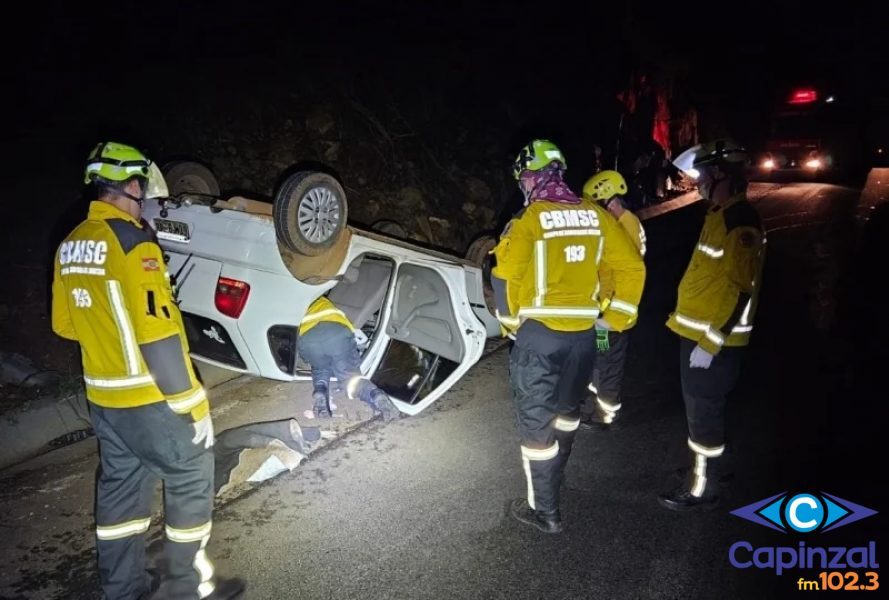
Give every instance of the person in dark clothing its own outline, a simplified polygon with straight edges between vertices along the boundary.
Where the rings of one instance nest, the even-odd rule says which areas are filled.
[[[386,422],[396,419],[400,413],[387,394],[360,373],[360,357],[356,337],[360,330],[355,330],[347,316],[327,298],[322,296],[309,307],[299,327],[298,348],[300,355],[311,365],[313,385],[313,412],[317,418],[331,417],[329,385],[331,377],[335,376],[344,385],[350,398],[358,397],[372,408],[375,414],[381,415]]]
[[[759,216],[746,197],[746,150],[733,140],[717,140],[688,149],[675,160],[676,166],[697,180],[700,193],[710,204],[699,239],[678,289],[676,306],[666,325],[680,337],[680,376],[688,428],[688,445],[691,461],[686,482],[678,488],[660,495],[658,501],[666,509],[685,511],[713,508],[719,500],[718,483],[727,479],[725,460],[725,411],[727,395],[734,387],[739,375],[741,358],[750,339],[761,288],[766,238]]]
[[[522,149],[513,166],[513,174],[525,196],[527,206],[508,223],[494,251],[498,265],[491,271],[498,318],[505,334],[516,339],[510,353],[509,372],[527,487],[527,497],[514,499],[509,510],[514,519],[549,534],[562,532],[559,489],[580,421],[580,405],[594,355],[597,321],[606,319],[620,329],[635,313],[644,282],[644,262],[619,224],[603,207],[575,195],[563,180],[565,160],[560,150],[549,140],[535,140]],[[597,295],[599,261],[609,263],[616,273],[614,295],[618,299],[603,309]]]

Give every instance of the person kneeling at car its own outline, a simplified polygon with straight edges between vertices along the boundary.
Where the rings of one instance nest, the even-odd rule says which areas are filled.
[[[371,407],[376,415],[381,415],[386,422],[396,419],[400,413],[387,395],[360,372],[360,358],[357,337],[366,338],[361,330],[356,330],[345,314],[323,295],[310,305],[299,327],[298,350],[303,359],[311,365],[313,386],[313,413],[318,418],[331,417],[329,386],[331,376],[335,375],[340,382],[344,384],[349,398],[357,397]]]

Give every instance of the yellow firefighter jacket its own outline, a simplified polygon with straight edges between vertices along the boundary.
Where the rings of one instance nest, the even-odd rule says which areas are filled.
[[[724,207],[714,206],[708,210],[702,231],[686,271],[679,285],[677,306],[667,322],[667,326],[679,335],[696,342],[707,351],[715,355],[724,346],[744,346],[748,344],[761,286],[761,276],[765,253],[766,238],[758,215],[743,193],[732,197]]]
[[[109,409],[135,407],[165,400],[174,411],[198,420],[208,414],[209,406],[205,392],[195,376],[188,353],[188,346],[180,313],[174,299],[161,249],[144,229],[127,213],[106,202],[95,201],[90,204],[88,217],[66,237],[55,254],[52,293],[52,326],[57,335],[80,343],[87,400]]]
[[[299,336],[303,335],[321,322],[332,322],[341,324],[348,328],[350,331],[354,331],[354,327],[344,313],[326,297],[322,296],[313,302],[306,311],[306,315],[301,322],[299,328]]]
[[[646,250],[646,239],[644,230],[640,221],[631,211],[625,210],[618,219],[618,222],[627,233],[640,255],[644,258]],[[613,270],[607,263],[603,263],[600,267],[599,271],[600,283],[600,294],[601,304],[603,309],[607,308],[614,294],[614,275]],[[631,327],[636,323],[634,322],[627,325],[626,330]]]
[[[498,299],[498,317],[507,332],[515,332],[524,319],[535,319],[551,329],[561,331],[580,331],[590,329],[601,314],[613,329],[621,331],[635,323],[645,277],[645,268],[642,258],[625,231],[611,214],[591,201],[583,200],[577,205],[534,200],[508,224],[494,250],[497,264],[492,273],[496,285],[498,279],[504,282],[505,299]],[[615,283],[611,301],[604,309],[600,307],[598,271],[606,265],[612,269]]]

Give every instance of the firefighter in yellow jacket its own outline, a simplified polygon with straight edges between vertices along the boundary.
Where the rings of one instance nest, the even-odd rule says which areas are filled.
[[[566,162],[558,148],[548,140],[535,140],[522,149],[513,166],[513,173],[526,199],[525,208],[508,223],[494,252],[497,266],[491,271],[498,317],[506,334],[516,339],[510,354],[510,378],[527,486],[527,497],[512,501],[511,514],[520,521],[549,534],[562,531],[558,491],[579,423],[579,410],[595,349],[595,323],[603,321],[620,330],[635,321],[645,276],[643,260],[617,221],[603,208],[590,201],[578,198],[562,180]],[[607,263],[616,275],[612,301],[604,310],[599,301],[598,268]]]
[[[612,429],[622,404],[620,395],[629,340],[627,330],[635,325],[635,321],[629,322],[622,330],[603,319],[601,324],[597,324],[597,349],[589,389],[593,394],[582,408],[581,428],[605,431]],[[628,235],[639,253],[644,258],[646,247],[645,232],[638,218],[624,206],[624,197],[628,190],[625,178],[615,170],[605,170],[597,173],[586,182],[583,189],[583,198],[597,202],[616,218],[618,222]],[[614,296],[614,272],[606,263],[599,268],[601,307],[606,308]]]
[[[316,418],[332,417],[329,390],[330,377],[335,375],[344,386],[349,398],[358,398],[372,408],[375,415],[381,415],[386,422],[396,419],[400,413],[386,393],[361,373],[360,368],[359,339],[366,344],[366,337],[360,330],[356,330],[346,315],[326,297],[322,296],[309,306],[298,330],[298,351],[311,366],[313,385],[313,411]]]
[[[99,573],[105,596],[110,599],[140,598],[161,582],[160,593],[169,598],[234,598],[244,587],[240,580],[217,578],[205,551],[210,536],[213,499],[213,429],[207,397],[191,366],[181,316],[173,297],[162,251],[140,222],[143,199],[166,193],[159,170],[138,150],[116,142],[99,143],[88,158],[84,181],[97,189],[97,200],[90,203],[88,217],[65,238],[55,254],[52,296],[52,327],[58,335],[80,343],[85,388],[101,458],[96,497],[96,527]],[[154,491],[159,479],[164,481],[167,574],[163,582],[151,581],[145,565],[145,536],[151,520]]]
[[[725,476],[725,398],[737,381],[742,353],[750,338],[760,290],[766,239],[758,214],[746,198],[746,151],[733,140],[718,140],[688,149],[673,162],[677,167],[697,180],[701,196],[710,203],[703,228],[686,271],[679,285],[677,304],[666,325],[680,337],[680,373],[687,420],[691,463],[686,482],[676,490],[660,495],[659,502],[668,509],[683,511],[714,507],[718,499],[718,484]]]

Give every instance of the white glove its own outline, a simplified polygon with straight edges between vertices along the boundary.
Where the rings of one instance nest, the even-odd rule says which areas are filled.
[[[691,352],[690,357],[689,364],[691,368],[697,368],[708,369],[712,362],[714,355],[705,350],[698,344]]]
[[[193,423],[195,434],[191,442],[197,445],[204,444],[205,449],[209,449],[213,446],[215,441],[213,425],[211,417],[208,413],[207,415],[198,421]]]
[[[362,350],[366,348],[369,343],[369,339],[364,332],[360,329],[355,329],[353,333],[355,341],[359,349]]]
[[[597,319],[595,323],[595,327],[596,329],[605,330],[611,330],[611,328],[607,321],[604,319],[601,318]]]

